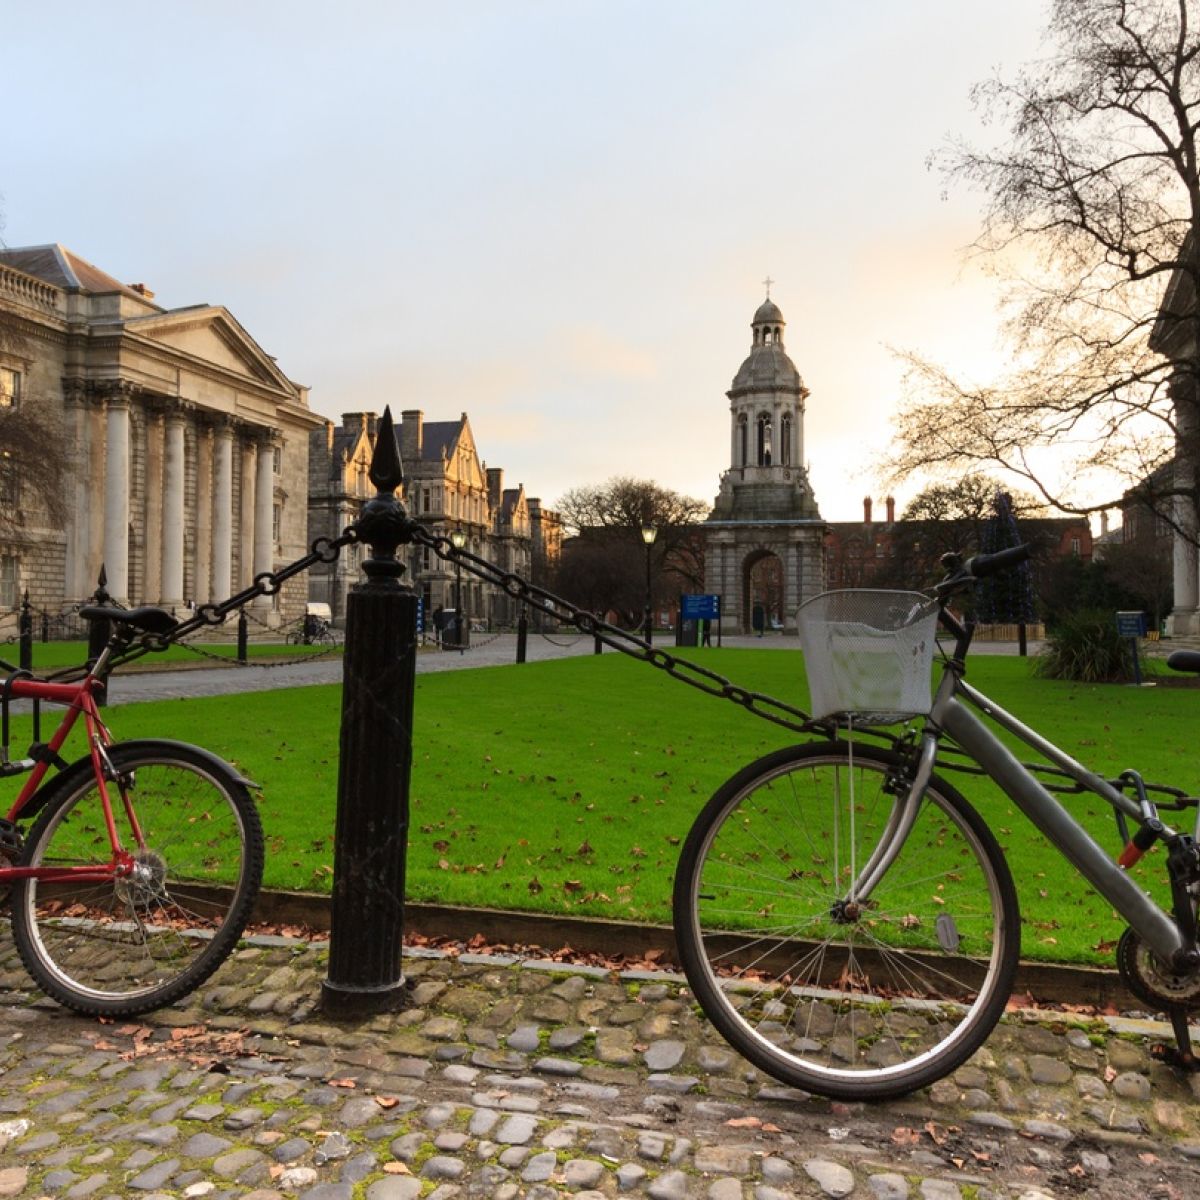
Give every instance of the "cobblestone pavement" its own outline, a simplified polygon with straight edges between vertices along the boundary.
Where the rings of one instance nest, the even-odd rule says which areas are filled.
[[[679,977],[466,955],[454,958],[416,950],[406,957],[408,1005],[401,1011],[354,1024],[331,1024],[317,1008],[327,947],[277,938],[253,939],[191,1000],[134,1023],[101,1023],[74,1017],[36,995],[21,970],[5,926],[0,936],[0,1197],[185,1197],[323,1200],[449,1200],[456,1197],[647,1197],[651,1200],[779,1200],[786,1197],[939,1200],[1030,1200],[1076,1196],[1187,1200],[1200,1195],[1200,1077],[1182,1077],[1150,1057],[1149,1044],[1166,1031],[1148,1022],[1094,1022],[1065,1014],[1012,1014],[968,1066],[924,1092],[886,1104],[838,1104],[778,1087],[731,1052],[696,1013]]]

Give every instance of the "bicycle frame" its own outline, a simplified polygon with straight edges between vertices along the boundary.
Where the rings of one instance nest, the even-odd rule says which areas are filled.
[[[77,683],[57,683],[18,677],[8,680],[7,692],[10,699],[42,700],[67,705],[67,711],[46,746],[46,752],[33,765],[12,806],[5,815],[7,820],[14,823],[21,818],[42,784],[51,764],[82,715],[86,728],[91,769],[96,781],[112,855],[108,864],[67,867],[36,867],[0,866],[0,884],[32,878],[51,883],[72,880],[84,882],[108,881],[129,874],[133,869],[133,857],[121,844],[107,785],[115,776],[104,749],[112,739],[100,716],[94,694],[103,684],[103,666],[108,657],[107,649],[89,673]],[[127,802],[125,806],[134,839],[140,842],[142,835],[131,807]]]
[[[1172,918],[1152,901],[1080,824],[969,708],[977,709],[991,721],[1031,747],[1080,786],[1132,818],[1141,820],[1139,805],[963,680],[961,660],[946,663],[923,734],[920,757],[913,783],[894,808],[889,824],[875,851],[858,876],[851,897],[860,901],[868,897],[897,855],[915,820],[935,765],[941,736],[946,733],[968,754],[1091,885],[1104,897],[1161,960],[1170,964],[1182,953],[1193,950]]]

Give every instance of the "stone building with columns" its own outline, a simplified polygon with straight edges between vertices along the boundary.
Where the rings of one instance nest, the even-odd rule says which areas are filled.
[[[0,548],[0,577],[9,572],[37,607],[59,610],[92,594],[103,563],[110,595],[124,603],[171,607],[222,600],[251,582],[255,575],[302,554],[306,547],[309,432],[323,422],[309,410],[307,389],[289,380],[225,307],[204,304],[174,309],[160,307],[144,284],[125,285],[58,244],[0,250],[0,370],[11,404],[36,406],[47,438],[59,442],[69,462],[64,520],[54,522],[35,505],[19,513],[15,531]],[[302,613],[308,582],[297,578],[250,610],[265,623],[276,624]],[[36,461],[10,464],[10,491],[18,500],[31,490],[20,481],[39,469]]]
[[[1200,385],[1196,370],[1200,357],[1200,308],[1193,272],[1177,267],[1171,276],[1149,342],[1150,348],[1177,365],[1170,384],[1176,443],[1172,462],[1162,469],[1161,478],[1175,494],[1158,505],[1169,504],[1173,538],[1173,608],[1165,624],[1168,636],[1191,637],[1200,635],[1200,555],[1196,549],[1200,536],[1200,411]],[[1195,248],[1190,238],[1180,253],[1180,259],[1195,258]],[[1153,476],[1146,481],[1151,500],[1160,489]]]
[[[769,296],[751,318],[752,345],[727,394],[730,404],[730,466],[721,476],[719,493],[705,525],[705,591],[720,595],[724,627],[750,633],[757,608],[765,624],[795,634],[795,611],[803,601],[823,590],[823,540],[825,529],[804,465],[804,412],[809,392],[784,347],[785,318]]]
[[[544,584],[560,554],[562,537],[559,516],[525,493],[524,485],[506,489],[501,468],[490,468],[480,458],[467,413],[448,421],[426,421],[422,410],[404,410],[396,429],[405,479],[401,495],[410,514],[437,533],[447,537],[457,530],[465,535],[465,549],[503,569]],[[310,538],[336,535],[350,523],[374,490],[367,475],[379,420],[374,412],[344,413],[340,426],[328,421],[310,435],[309,484]],[[428,548],[409,547],[406,579],[423,598],[426,622],[438,608],[454,609],[459,590],[466,619],[491,628],[512,626],[519,616],[519,604],[506,593],[465,574],[460,576]],[[310,599],[329,603],[336,622],[343,619],[348,588],[361,578],[357,566],[363,550],[354,546],[337,564],[318,564],[311,573]]]

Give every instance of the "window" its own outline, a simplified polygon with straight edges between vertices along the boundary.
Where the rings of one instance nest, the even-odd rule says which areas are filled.
[[[279,476],[282,472],[282,448],[276,445],[273,449],[273,473]]]
[[[743,466],[748,465],[748,426],[746,414],[742,413],[738,418],[739,452],[739,461],[738,465]]]
[[[771,433],[771,419],[769,415],[764,413],[759,415],[757,419],[757,461],[759,466],[770,466],[772,458]]]
[[[18,559],[13,556],[0,556],[0,609],[15,609],[18,604]]]
[[[21,389],[21,375],[16,370],[0,366],[0,407],[15,407],[19,405]]]
[[[279,545],[281,538],[281,528],[282,506],[278,504],[273,505],[272,524],[272,537],[274,544]]]
[[[1080,556],[1081,548],[1081,541],[1079,537],[1071,537],[1071,554],[1076,557]]]
[[[792,432],[792,418],[790,413],[784,413],[781,419],[781,435],[780,462],[782,466],[787,467],[791,466]]]

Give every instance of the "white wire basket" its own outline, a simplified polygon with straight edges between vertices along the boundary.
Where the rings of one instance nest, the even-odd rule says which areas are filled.
[[[819,718],[831,716],[844,717],[859,725],[892,724],[931,711],[931,666],[936,645],[937,603],[917,592],[859,589],[826,592],[807,601],[798,609],[798,625],[810,689],[812,716]]]

